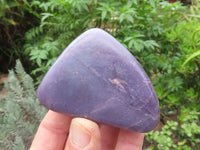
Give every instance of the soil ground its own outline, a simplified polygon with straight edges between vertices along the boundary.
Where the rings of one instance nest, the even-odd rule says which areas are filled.
[[[3,99],[7,96],[7,93],[4,88],[4,82],[8,81],[8,75],[6,74],[1,74],[0,72],[0,98],[4,98]]]

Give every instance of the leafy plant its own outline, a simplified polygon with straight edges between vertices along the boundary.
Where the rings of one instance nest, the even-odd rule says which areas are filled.
[[[11,12],[11,8],[19,6],[19,3],[15,2],[17,1],[12,2],[8,2],[4,0],[1,0],[0,3],[0,17],[2,22],[0,22],[0,23],[4,25],[4,24],[8,24],[6,25],[10,24],[14,25],[18,23],[16,22],[11,18],[6,17],[7,10],[8,11],[9,11],[14,14],[14,12]]]
[[[190,55],[185,61],[182,66],[183,67],[189,62],[193,59],[199,56],[200,56],[200,50]]]
[[[156,149],[163,150],[168,150],[177,148],[177,147],[172,138],[170,137],[174,134],[173,133],[177,128],[178,123],[173,121],[169,121],[168,120],[167,125],[164,126],[160,132],[158,131],[153,132],[153,131],[150,132],[145,135],[145,136],[151,144],[153,146],[151,146],[147,149],[152,150]]]
[[[36,2],[36,0],[1,0],[0,3],[0,61],[1,65],[0,68],[1,72],[6,72],[12,67],[14,67],[15,61],[17,59],[21,59],[24,64],[30,64],[30,62],[27,57],[27,56],[24,55],[24,51],[23,46],[25,42],[24,37],[25,32],[31,28],[38,25],[41,17],[40,12],[39,7],[34,6],[30,5],[30,1]],[[25,68],[28,70],[32,70],[30,66]]]
[[[149,54],[153,57],[159,57],[152,53],[160,47],[159,42],[160,38],[159,38],[166,29],[164,28],[173,24],[170,21],[181,16],[176,11],[184,8],[180,3],[174,4],[169,4],[166,2],[161,2],[157,0],[146,1],[120,1],[112,0],[108,2],[104,0],[100,1],[91,0],[83,1],[71,1],[59,0],[60,1],[51,0],[45,2],[41,2],[37,1],[37,3],[33,2],[32,5],[42,9],[40,26],[30,29],[26,34],[25,55],[29,54],[30,58],[39,68],[35,69],[32,73],[36,75],[44,74],[52,64],[65,47],[73,40],[84,31],[92,27],[99,27],[109,32],[114,36],[122,43],[141,61],[145,68],[149,68],[148,63],[141,59],[142,57],[146,58]],[[165,18],[169,11],[171,15],[166,20]],[[40,82],[42,77],[38,78]]]
[[[15,68],[16,73],[12,69],[9,73],[9,81],[5,85],[6,91],[8,92],[8,96],[4,99],[0,99],[0,133],[1,131],[0,138],[0,149],[5,150],[12,150],[10,149],[19,150],[23,150],[28,149],[30,145],[34,135],[41,120],[46,112],[46,110],[40,105],[38,100],[36,94],[32,78],[27,74],[25,72],[20,62],[18,60],[16,64],[16,70]]]
[[[147,150],[156,150],[154,149],[163,150],[186,150],[184,149],[191,150],[198,150],[200,147],[200,139],[196,137],[200,136],[200,127],[198,124],[199,122],[200,112],[193,110],[192,111],[188,108],[183,107],[182,110],[181,114],[179,116],[180,123],[176,121],[167,121],[167,124],[163,126],[161,131],[152,131],[146,134],[146,137],[151,144],[151,146],[147,148],[149,149]]]

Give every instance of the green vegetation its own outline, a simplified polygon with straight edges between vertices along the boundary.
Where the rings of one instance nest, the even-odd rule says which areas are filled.
[[[156,90],[160,103],[162,129],[146,134],[146,139],[150,142],[149,149],[169,150],[178,149],[200,149],[200,63],[200,0],[193,0],[191,5],[185,7],[181,2],[171,3],[160,0],[108,0],[33,0],[9,1],[1,0],[0,5],[0,44],[0,61],[5,61],[4,57],[8,58],[6,64],[12,64],[18,57],[25,68],[35,80],[34,84],[37,89],[37,86],[48,69],[68,44],[84,31],[90,28],[97,27],[102,28],[113,35],[116,38],[132,53],[141,64],[149,76]],[[41,114],[36,114],[36,109],[44,109],[39,106],[32,80],[23,70],[18,61],[16,69],[17,77],[14,71],[10,71],[9,80],[5,87],[9,92],[9,96],[1,100],[0,105],[0,129],[1,133],[0,144],[0,149],[6,145],[5,149],[12,149],[14,144],[18,150],[27,148],[30,142],[40,120],[44,114],[45,110],[41,110]],[[12,124],[17,121],[17,126]],[[1,70],[5,70],[3,64]],[[25,132],[28,130],[32,132]]]
[[[15,60],[18,58],[25,64],[26,64],[26,68],[30,71],[34,68],[32,66],[31,68],[31,63],[27,57],[27,55],[24,55],[24,49],[23,49],[25,42],[24,36],[27,31],[32,28],[38,25],[39,25],[40,19],[40,11],[37,7],[33,6],[26,0],[1,0],[0,3],[0,50],[1,56],[0,54],[1,71],[5,72],[9,69],[13,67],[14,67]]]
[[[38,100],[36,94],[32,78],[27,74],[25,72],[20,62],[18,60],[16,64],[16,69],[9,72],[9,82],[5,83],[5,87],[8,92],[8,96],[4,99],[0,99],[0,116],[1,114],[0,121],[0,148],[3,150],[13,149],[16,150],[25,150],[29,148],[35,133],[37,131],[38,125],[46,112],[46,109],[40,105]]]

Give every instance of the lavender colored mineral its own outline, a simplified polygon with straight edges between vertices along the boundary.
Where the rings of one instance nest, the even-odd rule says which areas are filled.
[[[149,78],[143,69],[130,52],[108,33],[100,29],[94,28],[96,29],[91,29],[85,32],[72,42],[63,52],[49,70],[40,84],[38,91],[38,96],[41,103],[46,107],[57,112],[69,115],[75,117],[83,117],[101,123],[117,127],[140,132],[147,132],[155,128],[159,120],[159,104],[157,96]]]

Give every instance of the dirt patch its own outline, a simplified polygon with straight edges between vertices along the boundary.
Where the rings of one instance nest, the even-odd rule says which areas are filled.
[[[4,99],[8,94],[6,90],[4,88],[4,84],[7,80],[8,82],[8,75],[6,74],[0,74],[0,98],[3,98]]]

